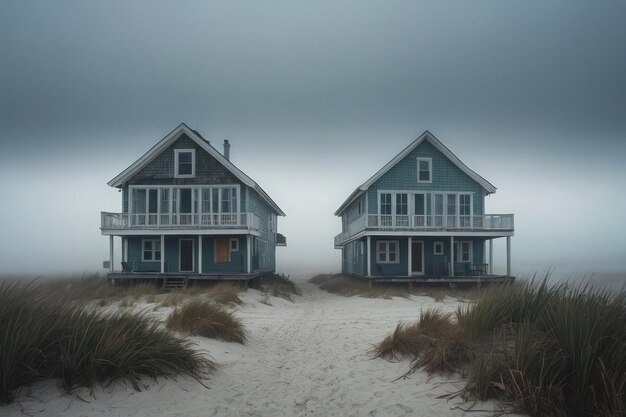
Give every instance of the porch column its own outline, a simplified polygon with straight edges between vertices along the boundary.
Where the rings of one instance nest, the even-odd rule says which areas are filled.
[[[368,235],[367,238],[367,277],[371,277],[371,236]]]
[[[203,235],[199,235],[198,238],[198,273],[202,274],[202,254],[203,252],[202,247]]]
[[[489,239],[489,274],[492,275],[493,275],[493,239]]]
[[[161,273],[165,273],[165,242],[164,235],[162,235],[160,236],[161,254]]]
[[[454,236],[451,236],[450,238],[451,252],[450,250],[451,255],[450,268],[450,276],[454,276],[454,252]]]
[[[113,273],[114,271],[114,236],[112,235],[110,235],[109,250],[110,248],[110,264],[109,269],[110,273]]]
[[[410,278],[412,275],[412,237],[408,237],[408,272],[407,274]]]
[[[128,262],[128,238],[126,237],[127,238],[122,238],[123,254],[123,260],[124,262]]]
[[[252,261],[251,263],[252,254],[251,235],[247,235],[247,244],[247,273],[251,273],[252,271]]]
[[[507,276],[511,276],[511,237],[509,236],[506,237],[507,253]]]

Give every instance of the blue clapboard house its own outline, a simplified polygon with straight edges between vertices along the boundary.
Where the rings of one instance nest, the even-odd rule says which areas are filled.
[[[418,282],[423,281],[446,282],[475,282],[511,279],[511,238],[514,233],[514,214],[485,214],[485,197],[497,191],[493,185],[468,167],[431,133],[426,131],[352,193],[334,213],[342,219],[342,232],[335,237],[334,244],[342,253],[342,273],[364,278],[374,282]],[[506,275],[493,275],[493,239],[506,238]]]
[[[177,286],[189,279],[236,280],[247,280],[275,270],[276,247],[287,244],[284,236],[278,233],[277,218],[286,215],[263,189],[230,161],[230,142],[224,141],[222,154],[197,132],[183,123],[178,126],[131,165],[107,184],[121,190],[121,212],[101,212],[101,234],[110,237],[110,260],[105,262],[111,279],[162,279],[165,286]],[[121,244],[121,259],[117,263],[114,257],[116,236]]]

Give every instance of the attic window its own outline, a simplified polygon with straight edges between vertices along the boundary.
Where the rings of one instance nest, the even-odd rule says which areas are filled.
[[[420,183],[432,183],[432,158],[417,158],[417,181]]]
[[[195,177],[195,149],[175,149],[175,178],[191,178]]]

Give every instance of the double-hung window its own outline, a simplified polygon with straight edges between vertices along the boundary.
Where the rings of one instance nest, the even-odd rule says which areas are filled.
[[[392,193],[380,193],[380,207],[379,211],[380,215],[380,226],[391,226],[392,222]]]
[[[191,178],[195,177],[195,149],[175,149],[175,178]]]
[[[142,242],[142,261],[161,261],[161,241],[152,239],[143,239]]]
[[[455,243],[455,256],[456,262],[471,262],[472,258],[472,241],[460,241]]]
[[[417,179],[418,183],[432,183],[432,158],[417,158]]]
[[[376,255],[377,263],[399,263],[399,241],[378,241]]]

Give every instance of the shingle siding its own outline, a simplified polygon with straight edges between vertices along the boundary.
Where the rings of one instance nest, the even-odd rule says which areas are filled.
[[[469,192],[473,193],[473,208],[474,214],[484,214],[484,197],[486,193],[484,188],[455,165],[428,141],[424,141],[404,158],[370,186],[367,192],[368,204],[368,212],[374,214],[378,213],[378,190],[416,191],[432,191]],[[432,183],[417,183],[417,157],[426,158],[432,158]]]

